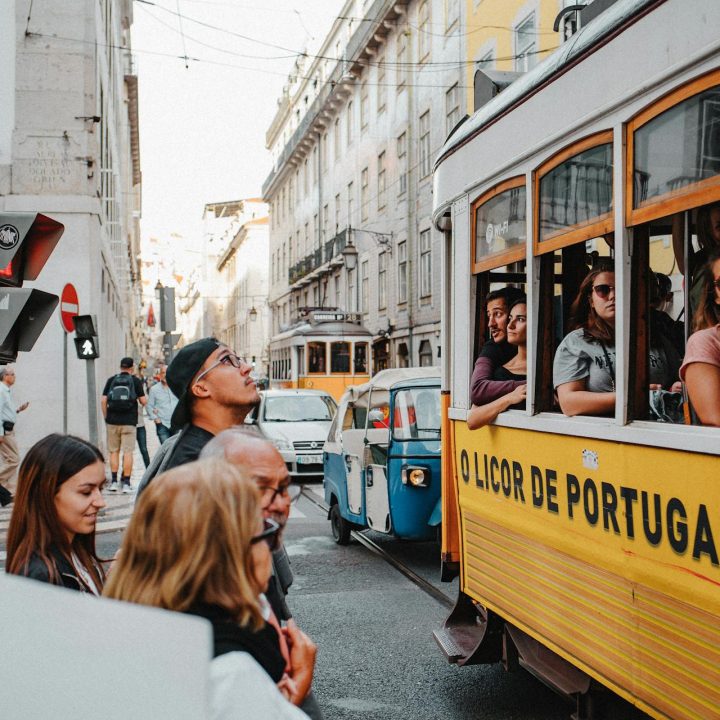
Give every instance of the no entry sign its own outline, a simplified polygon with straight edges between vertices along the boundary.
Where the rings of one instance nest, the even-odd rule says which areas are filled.
[[[72,284],[66,284],[63,288],[60,300],[60,311],[61,323],[66,333],[70,333],[74,331],[73,318],[79,314],[79,305],[77,292]]]

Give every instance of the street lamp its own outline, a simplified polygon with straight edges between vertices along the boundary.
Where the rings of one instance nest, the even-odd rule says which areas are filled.
[[[341,253],[345,267],[349,271],[355,270],[357,266],[358,256],[358,252],[351,240],[350,240]]]
[[[248,312],[248,315],[251,322],[255,322],[256,321],[258,316],[258,312],[254,305],[253,305]]]

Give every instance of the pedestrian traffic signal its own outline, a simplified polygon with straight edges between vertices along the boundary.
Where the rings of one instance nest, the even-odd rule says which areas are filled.
[[[95,315],[78,315],[72,318],[76,335],[76,338],[92,338],[97,337],[97,321]]]
[[[80,359],[89,360],[93,360],[99,358],[99,351],[97,347],[96,340],[94,337],[75,337],[74,341],[76,348],[77,357]]]
[[[0,212],[0,364],[13,362],[20,351],[30,351],[59,302],[58,296],[38,289],[23,289],[23,281],[36,279],[53,251],[64,231],[64,226],[56,220],[38,213]]]
[[[38,213],[2,212],[0,216],[0,286],[21,287],[24,280],[35,280],[38,276],[58,242],[64,231],[64,226],[56,220]]]

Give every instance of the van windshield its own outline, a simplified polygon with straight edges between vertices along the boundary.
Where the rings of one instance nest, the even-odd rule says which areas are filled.
[[[273,422],[293,422],[332,421],[337,406],[331,396],[316,396],[295,395],[289,396],[268,397],[265,403],[263,420]]]
[[[397,440],[427,440],[440,438],[440,388],[413,388],[398,391],[395,396],[394,410],[392,422],[393,438]]]

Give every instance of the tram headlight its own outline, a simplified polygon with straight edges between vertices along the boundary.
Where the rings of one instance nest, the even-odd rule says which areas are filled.
[[[427,468],[416,466],[403,466],[401,474],[401,479],[403,484],[410,485],[416,487],[427,487],[430,483],[430,470]]]

